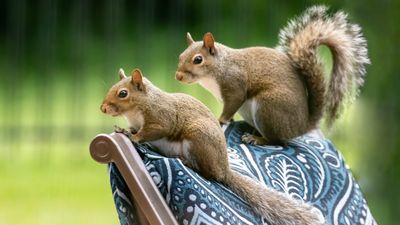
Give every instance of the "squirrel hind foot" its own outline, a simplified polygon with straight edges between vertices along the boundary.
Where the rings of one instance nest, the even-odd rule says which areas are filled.
[[[241,137],[241,141],[246,144],[257,145],[261,146],[268,145],[275,145],[284,147],[288,147],[288,142],[284,140],[271,140],[267,138],[255,135],[254,134],[244,133]]]
[[[241,138],[242,142],[246,144],[257,145],[265,145],[269,144],[269,142],[266,138],[262,137],[247,133],[246,133],[241,136]]]

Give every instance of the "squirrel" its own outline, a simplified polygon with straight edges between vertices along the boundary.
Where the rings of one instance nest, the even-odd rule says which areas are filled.
[[[328,114],[326,120],[328,127],[338,118],[345,101],[356,96],[360,87],[363,83],[366,71],[364,66],[370,63],[367,52],[367,44],[361,32],[360,26],[348,22],[346,13],[339,11],[332,15],[328,14],[328,8],[324,6],[314,6],[309,8],[300,16],[289,22],[287,26],[280,31],[279,38],[279,44],[276,48],[258,47],[252,47],[240,49],[234,49],[219,43],[215,42],[213,35],[209,32],[204,35],[202,41],[195,42],[189,33],[187,33],[187,49],[180,54],[175,78],[179,81],[187,84],[198,83],[213,94],[218,99],[223,102],[222,113],[219,118],[220,123],[227,123],[234,115],[238,111],[245,121],[254,127],[262,136],[246,134],[242,136],[242,142],[259,145],[272,144],[286,144],[288,140],[306,133],[311,130],[317,128],[324,113]],[[323,67],[318,57],[318,48],[321,44],[330,48],[333,60],[333,67],[329,81],[324,78]]]
[[[138,143],[147,142],[156,147],[160,153],[168,157],[179,157],[185,165],[200,173],[203,177],[223,183],[235,193],[251,205],[255,212],[259,214],[275,225],[298,225],[323,224],[323,218],[314,207],[306,203],[293,199],[286,195],[269,187],[237,173],[230,169],[228,159],[225,137],[218,121],[207,107],[196,99],[188,95],[180,93],[167,93],[158,88],[142,75],[139,69],[133,70],[131,76],[127,77],[121,68],[119,72],[120,80],[110,88],[100,108],[103,113],[113,116],[123,116],[127,121],[131,131],[121,129],[117,131],[127,134],[132,141]]]

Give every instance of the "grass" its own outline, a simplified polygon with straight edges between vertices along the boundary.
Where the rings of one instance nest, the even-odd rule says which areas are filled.
[[[83,158],[79,156],[76,160],[67,159],[63,161],[49,163],[37,161],[29,161],[13,163],[2,162],[0,178],[3,182],[0,186],[0,225],[10,225],[35,224],[39,225],[52,224],[62,225],[79,224],[95,225],[110,224],[119,224],[113,201],[107,174],[106,166],[95,163],[89,156]]]

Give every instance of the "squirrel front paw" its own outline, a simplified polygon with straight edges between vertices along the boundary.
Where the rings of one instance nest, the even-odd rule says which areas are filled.
[[[120,133],[125,135],[126,136],[131,139],[132,133],[129,131],[116,125],[114,125],[114,132],[116,133]]]
[[[139,143],[142,141],[142,137],[136,133],[138,132],[135,130],[137,132],[133,133],[135,131],[129,131],[123,128],[117,127],[119,126],[114,126],[114,129],[115,133],[119,133],[123,134],[129,138],[132,142]]]

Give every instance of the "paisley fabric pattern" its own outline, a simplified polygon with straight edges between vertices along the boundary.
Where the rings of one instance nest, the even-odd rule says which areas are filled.
[[[119,219],[121,224],[128,225],[134,225],[139,224],[136,219],[135,212],[135,207],[131,199],[130,192],[123,178],[114,163],[110,163],[108,167],[112,192]]]
[[[286,147],[274,146],[260,146],[248,145],[241,143],[241,137],[244,132],[254,133],[253,128],[243,122],[233,122],[226,128],[225,133],[227,139],[229,160],[232,169],[242,174],[287,194],[294,198],[309,202],[321,212],[329,225],[372,225],[376,223],[356,182],[344,162],[342,157],[329,140],[316,138],[309,135],[305,135],[291,140]],[[166,158],[158,154],[148,145],[138,145],[134,145],[142,155],[145,164],[154,181],[180,224],[217,224],[231,225],[236,224],[244,225],[251,224],[270,224],[266,220],[254,213],[246,202],[219,183],[206,180],[189,168],[185,167],[179,159]],[[127,197],[129,192],[115,166],[110,164],[110,175],[113,194],[121,224],[135,224],[132,205]]]

